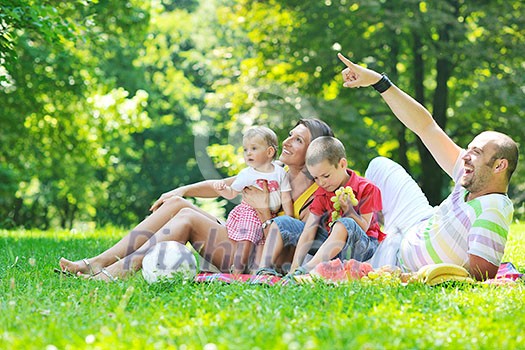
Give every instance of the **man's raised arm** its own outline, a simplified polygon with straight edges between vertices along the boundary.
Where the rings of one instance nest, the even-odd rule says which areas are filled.
[[[378,91],[382,91],[381,95],[397,118],[408,128],[417,134],[443,170],[451,176],[456,161],[462,149],[453,142],[450,138],[437,124],[428,110],[413,98],[391,83],[386,76],[382,75],[377,72],[355,64],[339,53],[337,57],[347,66],[342,72],[345,87],[364,87],[373,85]]]

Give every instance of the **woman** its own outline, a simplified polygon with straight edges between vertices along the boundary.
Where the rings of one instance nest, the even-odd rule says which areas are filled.
[[[182,198],[183,196],[202,197],[216,197],[217,193],[213,188],[214,179],[180,187],[164,194],[149,209],[154,212],[144,220],[116,244],[99,255],[91,258],[74,261],[60,258],[60,266],[63,271],[86,274],[95,279],[112,280],[116,277],[123,277],[141,268],[143,257],[150,248],[161,241],[176,241],[184,244],[188,241],[206,260],[211,262],[222,271],[228,271],[232,265],[235,242],[228,238],[226,228],[214,217]],[[301,119],[290,132],[288,137],[284,140],[282,153],[279,159],[287,166],[292,189],[291,193],[294,204],[294,216],[305,221],[309,211],[304,209],[311,203],[313,193],[317,187],[306,171],[305,156],[308,145],[314,139],[320,136],[333,136],[333,132],[327,124],[317,119]],[[271,217],[268,202],[268,192],[249,187],[243,192],[244,200],[257,209],[261,222],[266,223]],[[235,178],[227,178],[226,183],[230,185]]]

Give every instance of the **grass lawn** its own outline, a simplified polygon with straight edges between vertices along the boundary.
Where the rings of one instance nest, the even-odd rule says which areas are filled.
[[[339,286],[319,284],[269,287],[248,285],[196,284],[181,281],[169,284],[148,285],[140,274],[115,284],[60,277],[52,271],[61,256],[78,259],[98,253],[119,239],[123,231],[105,229],[90,233],[19,231],[0,231],[0,349],[119,349],[140,348],[163,349],[171,348],[190,349],[312,349],[325,348],[348,349],[525,349],[525,282],[517,286],[455,285],[431,287],[423,285],[407,285],[355,282]],[[504,260],[513,262],[521,272],[525,271],[525,224],[513,224]]]

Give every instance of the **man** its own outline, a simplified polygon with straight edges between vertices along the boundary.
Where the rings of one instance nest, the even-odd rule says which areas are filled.
[[[465,150],[456,145],[436,123],[429,112],[418,102],[391,83],[386,76],[353,63],[339,53],[340,60],[347,66],[342,73],[345,87],[360,87],[373,86],[381,95],[398,119],[420,137],[439,165],[455,181],[456,185],[451,195],[436,208],[430,207],[426,198],[410,176],[397,164],[386,158],[376,158],[371,163],[365,175],[380,188],[383,199],[383,213],[385,220],[385,233],[390,234],[401,233],[398,257],[398,265],[409,271],[416,271],[423,265],[445,262],[465,266],[477,280],[492,278],[496,275],[504,250],[513,212],[512,203],[506,194],[511,176],[517,166],[518,156],[518,145],[507,135],[491,131],[482,133],[475,137]]]

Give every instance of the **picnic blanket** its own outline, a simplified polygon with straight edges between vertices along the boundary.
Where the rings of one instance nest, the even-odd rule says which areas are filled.
[[[272,286],[278,283],[283,284],[282,278],[277,276],[263,275],[239,274],[203,272],[196,275],[194,281],[199,283],[206,282],[220,282],[229,284],[234,283],[263,284]],[[499,268],[495,278],[482,283],[495,284],[502,284],[519,280],[525,280],[525,275],[519,272],[511,262],[502,262]],[[309,276],[305,275],[306,276],[297,276],[296,281],[300,283],[310,281]],[[284,282],[289,282],[288,280],[284,280]]]
[[[197,274],[195,278],[195,282],[212,282],[235,283],[261,284],[274,285],[280,281],[281,277],[276,276],[264,275],[238,274],[222,273],[213,273],[206,272]]]
[[[505,278],[513,280],[524,279],[524,274],[519,272],[514,265],[510,262],[504,262],[500,264],[500,265],[497,273],[495,279],[498,279]]]

